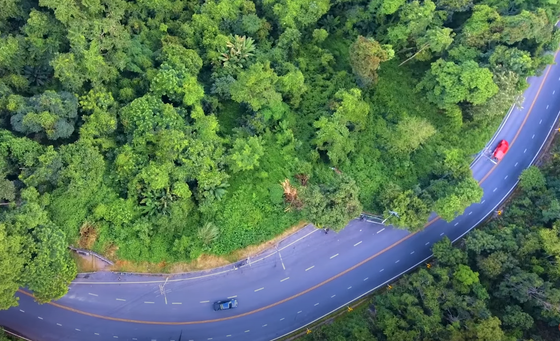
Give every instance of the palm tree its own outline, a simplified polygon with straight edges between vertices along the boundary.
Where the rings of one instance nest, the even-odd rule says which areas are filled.
[[[223,63],[224,67],[243,68],[246,62],[248,62],[249,58],[253,56],[255,50],[254,41],[251,37],[241,36],[235,35],[233,41],[227,41],[227,48],[220,58]]]

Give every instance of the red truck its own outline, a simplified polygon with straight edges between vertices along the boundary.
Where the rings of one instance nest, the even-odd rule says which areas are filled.
[[[501,140],[495,150],[492,156],[492,161],[495,163],[501,161],[507,152],[509,148],[509,143],[505,140]]]

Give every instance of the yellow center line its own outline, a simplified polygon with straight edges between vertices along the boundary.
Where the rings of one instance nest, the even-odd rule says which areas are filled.
[[[243,317],[257,313],[289,301],[312,291],[344,275],[368,262],[422,231],[422,230],[408,235],[396,242],[364,260],[345,270],[299,293],[274,303],[254,310],[237,315],[215,319],[194,321],[171,322],[159,321],[146,321],[112,317],[91,313],[76,309],[60,304],[52,302],[48,302],[47,304],[69,311],[80,314],[101,319],[122,322],[155,325],[189,325],[210,323],[230,320]],[[520,127],[510,144],[510,149],[518,137],[522,129],[525,125],[552,67],[549,66],[541,83],[533,101]],[[491,169],[478,183],[482,184],[498,165],[496,163]],[[441,218],[437,217],[425,224],[424,229]],[[31,294],[18,288],[18,292],[31,297],[35,297]],[[555,53],[554,58],[555,60],[560,50]]]

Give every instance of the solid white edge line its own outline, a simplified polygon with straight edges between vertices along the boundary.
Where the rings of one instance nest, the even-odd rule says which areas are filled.
[[[408,272],[414,269],[428,260],[433,256],[433,254],[415,264],[393,277],[355,298],[336,308],[300,327],[276,338],[270,341],[274,341],[282,338],[292,333],[296,330],[302,329],[308,326],[340,309],[345,308],[353,302],[367,295]],[[458,237],[451,242],[454,243],[477,226],[489,216],[510,194],[516,187],[519,181],[518,180],[506,194],[492,209],[470,228],[468,229]],[[537,158],[553,130],[551,129],[547,135],[541,146],[529,165],[529,166],[533,164],[535,159]],[[553,125],[553,128],[556,123],[560,114],[560,111],[559,111]]]

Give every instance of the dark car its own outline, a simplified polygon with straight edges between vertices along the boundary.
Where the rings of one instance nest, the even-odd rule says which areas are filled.
[[[214,302],[214,304],[213,306],[215,311],[223,310],[227,310],[235,308],[238,306],[238,301],[235,299],[227,299],[229,300],[218,301]]]

